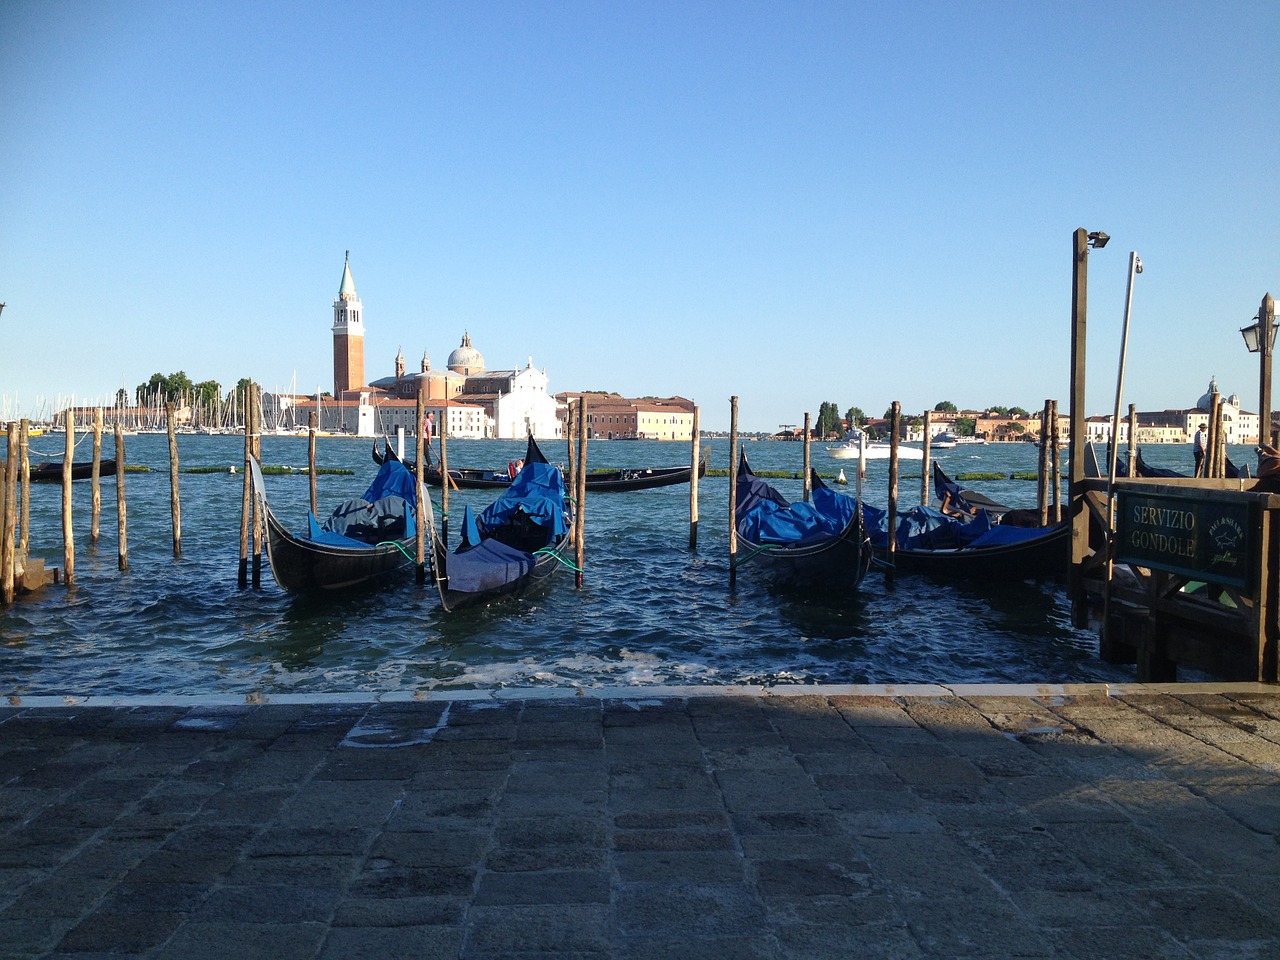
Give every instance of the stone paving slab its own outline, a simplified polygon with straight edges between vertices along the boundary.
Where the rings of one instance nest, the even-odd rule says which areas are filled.
[[[1280,958],[1280,688],[1251,684],[1126,685],[469,690],[456,696],[347,694],[330,697],[11,698],[0,710],[0,958],[384,957],[783,960],[826,957]]]

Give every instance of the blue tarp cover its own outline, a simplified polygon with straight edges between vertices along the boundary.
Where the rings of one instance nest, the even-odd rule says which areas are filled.
[[[517,509],[522,509],[534,523],[549,528],[549,540],[565,533],[568,529],[565,517],[564,486],[560,470],[546,463],[527,462],[501,496],[482,512],[479,523],[487,530],[503,525]]]
[[[748,542],[798,546],[819,542],[839,535],[853,517],[856,501],[826,488],[815,488],[812,492],[812,503],[790,503],[759,477],[740,473],[736,515],[739,534]]]
[[[533,567],[535,560],[532,554],[510,547],[493,539],[488,539],[475,546],[454,553],[449,556],[447,570],[449,589],[465,592],[476,593],[498,588],[523,576]]]
[[[952,549],[968,546],[997,526],[985,510],[981,510],[970,520],[964,521],[951,517],[932,507],[917,506],[898,516],[896,546],[902,549]],[[884,549],[887,545],[887,511],[863,502],[864,519],[873,546]]]
[[[361,499],[348,500],[339,504],[322,524],[313,514],[308,513],[308,539],[317,543],[333,546],[356,548],[371,548],[383,542],[411,537],[416,534],[415,511],[415,479],[399,461],[389,458],[382,465],[372,484]]]

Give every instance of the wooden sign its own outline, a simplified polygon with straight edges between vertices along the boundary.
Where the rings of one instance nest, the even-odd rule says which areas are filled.
[[[1255,570],[1260,526],[1256,505],[1246,502],[1162,494],[1140,493],[1121,490],[1118,494],[1117,536],[1115,560],[1226,585],[1245,587],[1250,584]]]

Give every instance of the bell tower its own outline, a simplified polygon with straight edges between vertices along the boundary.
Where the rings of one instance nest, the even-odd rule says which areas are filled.
[[[340,400],[345,392],[362,388],[364,384],[364,334],[362,302],[357,295],[349,264],[349,251],[347,251],[339,293],[333,304],[334,316],[333,328],[334,397]]]

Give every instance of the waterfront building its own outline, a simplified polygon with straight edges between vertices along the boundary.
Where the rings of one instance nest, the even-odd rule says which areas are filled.
[[[646,439],[691,441],[695,403],[685,398],[676,396],[664,398],[648,397],[633,399],[624,398],[615,393],[591,392],[565,392],[556,395],[556,399],[566,406],[569,401],[585,397],[587,401],[587,430],[589,438],[604,439]]]
[[[1140,443],[1144,424],[1168,429],[1169,439],[1162,442],[1189,442],[1198,428],[1207,425],[1215,396],[1221,400],[1224,436],[1228,444],[1256,444],[1259,436],[1259,414],[1243,411],[1238,393],[1222,398],[1215,378],[1211,378],[1208,389],[1192,408],[1138,413]]]

